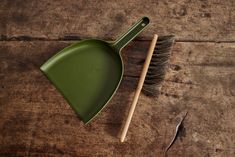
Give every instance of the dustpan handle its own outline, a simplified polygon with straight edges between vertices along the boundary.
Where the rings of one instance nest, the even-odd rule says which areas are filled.
[[[124,47],[133,39],[142,31],[144,30],[149,23],[149,19],[148,17],[144,17],[142,18],[136,23],[125,33],[121,36],[113,43],[113,47],[118,51],[119,51]]]

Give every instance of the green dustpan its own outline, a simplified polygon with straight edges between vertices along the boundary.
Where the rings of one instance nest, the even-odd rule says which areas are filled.
[[[136,36],[149,24],[149,20],[147,17],[143,17],[142,19],[135,24],[123,35],[114,42],[107,42],[100,40],[93,39],[80,41],[65,48],[52,57],[46,62],[40,68],[43,72],[48,78],[62,94],[81,119],[85,123],[89,122],[109,101],[117,89],[119,85],[123,75],[123,64],[122,59],[120,55],[120,50],[132,40]]]

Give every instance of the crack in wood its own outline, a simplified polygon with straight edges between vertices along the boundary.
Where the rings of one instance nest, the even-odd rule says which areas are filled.
[[[54,38],[36,37],[24,35],[20,36],[12,36],[0,35],[0,41],[75,41],[79,40],[95,38],[93,37],[83,37],[72,35],[67,35],[62,37]],[[184,39],[176,39],[175,42],[197,42],[202,43],[200,42],[215,43],[235,43],[235,41],[231,40],[202,40]],[[134,41],[151,41],[151,38],[138,38],[138,37],[133,40]],[[106,39],[102,39],[108,41],[113,41],[113,39],[108,38]]]

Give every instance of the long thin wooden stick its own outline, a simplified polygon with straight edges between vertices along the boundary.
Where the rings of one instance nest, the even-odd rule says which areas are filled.
[[[138,84],[131,107],[123,129],[122,132],[120,140],[122,142],[124,142],[129,126],[135,109],[136,105],[138,101],[138,99],[140,95],[141,90],[143,86],[144,82],[151,60],[156,44],[158,37],[158,36],[156,33],[153,38],[147,54],[147,55],[143,68]]]

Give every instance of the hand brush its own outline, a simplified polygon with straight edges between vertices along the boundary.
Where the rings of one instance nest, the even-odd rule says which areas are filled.
[[[176,38],[172,35],[168,35],[170,36],[159,36],[150,64],[148,70],[143,87],[143,88],[142,92],[146,95],[148,96],[157,97],[159,93],[162,81],[164,80],[169,60],[171,54],[171,50],[173,46],[175,39]]]
[[[159,37],[158,39],[158,35],[155,34],[152,41],[148,51],[147,55],[143,68],[134,97],[129,113],[122,131],[120,142],[124,142],[130,123],[141,91],[143,87],[143,93],[149,96],[156,96],[159,94],[160,86],[161,83],[164,79],[166,67],[170,56],[170,52],[173,44],[174,42],[174,36],[167,36]]]

